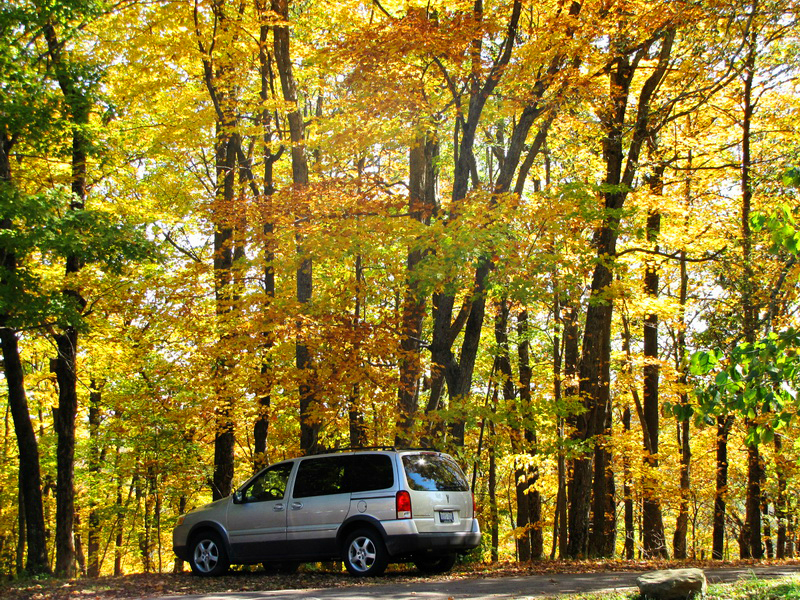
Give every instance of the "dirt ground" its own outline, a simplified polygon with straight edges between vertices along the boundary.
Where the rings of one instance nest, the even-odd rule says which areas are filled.
[[[266,592],[274,590],[324,589],[363,586],[365,595],[369,595],[367,586],[388,585],[408,586],[409,584],[495,578],[508,578],[550,574],[557,575],[569,574],[610,573],[617,571],[643,571],[694,566],[706,569],[725,567],[742,567],[758,565],[800,565],[800,560],[790,561],[681,562],[613,561],[583,561],[579,562],[545,561],[521,565],[514,563],[499,563],[491,565],[459,565],[449,574],[437,576],[424,576],[404,565],[391,566],[384,577],[355,580],[335,564],[305,566],[297,573],[290,575],[278,575],[259,570],[238,570],[217,578],[199,578],[187,572],[176,574],[133,574],[116,577],[84,578],[69,580],[51,578],[21,579],[0,583],[0,597],[4,600],[73,600],[82,598],[96,600],[142,599],[163,596],[183,596],[228,593]]]

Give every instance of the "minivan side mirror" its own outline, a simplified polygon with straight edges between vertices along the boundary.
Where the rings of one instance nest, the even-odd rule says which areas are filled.
[[[238,490],[233,493],[233,503],[235,504],[239,504],[243,503],[243,496],[242,491]]]

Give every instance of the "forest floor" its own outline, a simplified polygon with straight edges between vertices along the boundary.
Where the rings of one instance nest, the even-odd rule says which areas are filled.
[[[384,577],[355,580],[335,563],[302,567],[296,574],[278,575],[259,570],[233,570],[226,576],[215,578],[199,578],[188,573],[147,573],[66,580],[49,577],[41,578],[23,578],[0,583],[0,597],[4,600],[125,600],[171,596],[191,596],[230,593],[267,592],[273,590],[314,590],[362,586],[406,586],[424,583],[496,578],[515,578],[540,575],[601,574],[674,568],[698,567],[709,570],[716,569],[758,567],[772,565],[792,565],[800,568],[800,560],[776,561],[545,561],[525,564],[505,563],[459,565],[448,574],[435,576],[421,575],[410,566],[392,565]],[[369,597],[369,593],[365,588],[364,595]]]

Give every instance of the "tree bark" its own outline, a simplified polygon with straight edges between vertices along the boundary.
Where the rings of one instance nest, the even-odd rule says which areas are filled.
[[[757,309],[754,304],[753,289],[756,283],[752,266],[752,240],[750,224],[752,197],[751,172],[752,167],[751,146],[751,132],[754,109],[753,98],[753,84],[755,76],[757,45],[757,31],[753,27],[748,33],[746,40],[748,50],[745,62],[743,100],[742,138],[741,189],[742,196],[741,215],[742,256],[743,275],[741,295],[744,339],[751,344],[755,342],[757,335]],[[748,546],[748,557],[759,559],[763,557],[763,545],[761,539],[761,494],[762,466],[757,442],[753,441],[747,444],[748,460],[748,477],[745,518],[743,535]],[[756,426],[748,418],[745,423],[748,429]],[[757,10],[758,2],[754,2],[753,11]]]
[[[27,558],[25,562],[25,571],[31,575],[51,573],[47,551],[38,443],[31,421],[24,384],[24,371],[20,358],[16,331],[5,326],[5,315],[0,320],[0,342],[2,346],[4,374],[8,389],[8,399],[13,420],[19,454],[19,481],[23,512],[20,516],[20,521],[24,524],[25,538],[27,545]],[[10,258],[8,254],[0,252],[0,256],[3,260],[3,266],[7,266]]]
[[[561,557],[565,556],[567,536],[566,487],[567,474],[566,469],[566,460],[564,446],[564,417],[558,416],[556,424],[556,430],[558,442],[557,473],[557,489],[553,528],[553,542],[549,559],[554,560],[557,554]],[[570,323],[562,309],[557,291],[554,297],[554,311],[556,324],[562,327],[562,335],[556,334],[553,344],[554,401],[557,406],[563,402],[563,389],[562,380],[568,340],[570,335],[574,338],[578,335],[570,331]],[[522,312],[519,319],[519,338],[527,341],[527,312]]]
[[[776,433],[774,439],[775,461],[775,467],[777,482],[777,494],[775,500],[775,515],[777,522],[776,548],[775,555],[777,559],[781,560],[787,557],[786,549],[787,547],[787,493],[786,458],[783,454],[783,447],[782,434]]]
[[[70,577],[75,575],[75,552],[73,535],[75,510],[74,473],[75,435],[75,423],[78,409],[76,364],[78,349],[78,323],[74,322],[75,317],[53,336],[58,350],[53,369],[56,375],[59,393],[58,408],[55,413],[54,426],[57,436],[56,527],[56,575]],[[87,159],[90,141],[87,136],[91,106],[91,101],[69,66],[53,24],[48,21],[43,28],[48,55],[54,66],[55,75],[63,96],[72,128],[71,167],[71,186],[72,198],[68,210],[79,211],[84,209],[87,196]],[[66,306],[78,315],[85,308],[86,301],[76,290],[65,287],[62,293]],[[82,257],[72,254],[66,257],[65,273],[66,277],[77,274],[84,266]]]
[[[100,447],[99,430],[101,423],[101,406],[102,394],[96,383],[93,381],[90,389],[89,408],[89,458],[87,466],[90,475],[96,482],[100,482],[102,459],[102,452]],[[100,539],[101,525],[101,515],[95,495],[91,494],[88,500],[89,506],[87,552],[87,576],[94,578],[99,577],[101,570]]]
[[[476,263],[473,286],[458,316],[454,319],[455,294],[447,292],[434,295],[434,322],[431,349],[433,369],[440,371],[446,381],[451,410],[458,408],[468,400],[485,311],[485,294],[491,263],[489,257],[480,256]],[[474,69],[469,92],[469,103],[465,119],[459,121],[460,140],[456,150],[454,165],[451,220],[455,219],[455,210],[466,197],[469,189],[474,161],[473,146],[485,105],[502,77],[503,70],[510,60],[523,4],[518,0],[514,0],[502,50],[482,84],[480,75],[481,65],[482,40],[479,36],[472,40],[471,51]],[[463,448],[465,431],[464,416],[457,416],[450,425],[451,445]],[[453,345],[462,328],[464,332],[459,359],[453,353]],[[482,0],[477,0],[474,5],[474,18],[480,21],[483,11]]]
[[[686,307],[688,300],[688,272],[685,248],[680,251],[680,288],[679,295],[680,317],[676,339],[675,368],[679,375],[678,380],[682,390],[680,394],[680,406],[686,417],[677,421],[677,434],[680,457],[680,501],[673,540],[673,554],[676,559],[688,559],[689,500],[691,492],[691,460],[690,427],[688,414],[689,406],[688,384],[689,366],[687,361],[686,324]],[[691,206],[691,174],[687,179],[685,189],[685,204],[687,219]],[[689,149],[687,160],[687,172],[692,173],[693,154]]]
[[[223,322],[233,310],[234,298],[232,273],[233,263],[233,228],[230,217],[235,199],[236,141],[230,131],[231,123],[218,121],[215,148],[216,189],[215,212],[214,255],[213,262],[215,293],[215,307],[219,327],[224,328]],[[213,366],[213,376],[216,398],[212,499],[217,500],[228,496],[231,492],[234,475],[235,445],[234,403],[232,391],[228,389],[232,363],[229,346],[231,336],[224,330],[219,332],[218,346],[219,353]]]
[[[400,348],[397,430],[394,443],[400,447],[408,447],[415,443],[418,435],[415,431],[421,364],[420,349],[423,321],[426,308],[426,299],[420,292],[415,270],[426,254],[423,249],[415,248],[408,251],[406,269],[407,279],[402,311],[402,328]],[[439,211],[436,196],[436,175],[435,160],[438,155],[439,144],[431,132],[418,137],[409,152],[409,212],[412,219],[430,226],[431,218]]]
[[[264,24],[260,28],[259,48],[260,98],[264,106],[261,116],[262,138],[262,157],[264,162],[263,187],[259,195],[264,207],[263,216],[265,220],[262,230],[264,237],[264,263],[263,282],[265,299],[263,310],[268,314],[276,294],[276,285],[274,264],[275,258],[275,245],[272,206],[274,191],[274,166],[284,152],[282,148],[273,153],[272,149],[273,127],[273,119],[267,104],[274,98],[274,77],[271,54],[268,50],[270,27]],[[273,334],[269,325],[262,334],[263,340],[262,349],[264,353],[260,370],[261,380],[258,401],[258,413],[253,428],[254,446],[254,470],[258,470],[268,464],[269,417],[271,405],[272,377],[272,367],[269,355],[274,345]],[[257,2],[257,8],[262,19],[266,19],[266,5]]]
[[[284,101],[290,108],[287,118],[289,125],[291,147],[292,179],[295,192],[303,205],[308,201],[303,197],[309,184],[309,171],[305,145],[305,128],[299,104],[290,51],[289,0],[271,0],[272,10],[286,22],[273,27],[273,47]],[[319,442],[320,424],[314,413],[318,402],[312,356],[309,345],[299,330],[295,347],[295,364],[300,373],[299,395],[300,415],[300,447],[302,452],[307,454],[316,451]],[[300,258],[300,265],[296,272],[296,297],[302,311],[311,302],[313,291],[313,259],[304,246],[302,233],[298,230],[306,214],[306,209],[301,209],[296,220],[298,227],[296,238],[297,253]]]
[[[632,187],[643,143],[652,134],[654,126],[651,122],[651,101],[666,72],[675,35],[675,30],[667,29],[662,32],[658,61],[639,92],[637,114],[631,125],[626,119],[632,82],[640,61],[650,49],[651,44],[637,50],[634,56],[618,56],[611,69],[609,85],[609,110],[601,116],[605,132],[603,153],[606,170],[603,198],[606,212],[602,223],[592,238],[597,260],[593,273],[580,362],[580,393],[584,403],[585,412],[577,417],[577,438],[584,443],[592,443],[606,430],[610,406],[609,396],[612,304],[607,295],[611,280],[622,209],[628,192]],[[588,456],[575,458],[570,489],[570,532],[569,555],[575,558],[606,551],[610,532],[605,529],[613,526],[614,520],[599,514],[600,509],[611,506],[605,464],[595,466],[594,490],[592,484],[592,459]],[[589,547],[589,509],[592,493],[607,497],[595,501],[595,526],[604,528],[592,531],[592,548]],[[625,153],[626,131],[632,127],[633,133]],[[605,462],[604,453],[600,451],[594,456]]]
[[[762,481],[764,474],[764,468],[757,442],[747,446],[748,464],[748,474],[745,523],[744,525],[745,531],[744,535],[749,549],[749,556],[741,558],[761,559],[764,555],[764,547],[761,536],[762,530],[761,512],[762,508]]]
[[[348,402],[349,439],[351,447],[364,447],[368,444],[367,431],[364,414],[359,404],[360,400],[360,383],[354,382]],[[356,288],[355,305],[352,324],[354,332],[361,326],[362,314],[362,303],[364,296],[364,288],[365,284],[362,257],[359,253],[355,260],[355,272]],[[357,340],[354,345],[353,352],[353,362],[361,364],[361,351],[360,344]],[[356,334],[353,339],[359,339]]]
[[[650,447],[645,449],[645,462],[647,467],[643,481],[643,553],[646,558],[668,558],[662,513],[658,495],[659,483],[656,474],[659,469],[659,430],[660,426],[658,329],[659,321],[657,314],[652,313],[645,316],[643,335],[645,363],[644,367],[643,410],[647,432]],[[652,262],[648,262],[645,275],[645,292],[649,298],[657,299],[659,291],[659,276],[657,268]],[[658,237],[660,233],[661,215],[657,209],[649,213],[647,223],[647,240],[658,252]],[[663,165],[657,168],[649,183],[652,191],[659,196],[663,195],[663,175],[664,169]]]
[[[726,509],[728,478],[728,467],[727,446],[728,438],[733,422],[733,416],[717,416],[716,467],[716,485],[713,520],[712,541],[712,559],[717,560],[723,560],[724,556]]]
[[[532,418],[532,398],[531,394],[532,378],[532,368],[530,362],[530,345],[528,327],[528,316],[527,311],[522,309],[517,318],[519,374],[519,406],[518,411],[524,418],[524,440],[528,455],[535,455],[538,451],[538,441]],[[535,487],[540,477],[538,466],[525,464],[522,475],[527,485],[527,523],[529,528],[530,560],[540,560],[544,553],[544,532],[542,524],[542,501],[541,492]]]
[[[496,448],[494,444],[489,444],[489,463],[488,486],[490,517],[490,531],[491,541],[490,556],[493,563],[497,563],[499,556],[499,515],[497,497],[497,479],[496,456]],[[489,426],[489,434],[493,439],[495,432],[494,423],[490,419]],[[494,406],[496,404],[497,395],[495,390]]]
[[[592,515],[592,529],[589,541],[589,555],[599,557],[613,557],[616,545],[616,492],[610,444],[612,433],[612,416],[609,398],[609,405],[605,410],[605,420],[602,426],[602,433],[598,438],[595,446]]]

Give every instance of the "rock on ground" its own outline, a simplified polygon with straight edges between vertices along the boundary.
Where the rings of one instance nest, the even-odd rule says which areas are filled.
[[[648,573],[637,578],[640,594],[645,597],[652,600],[686,600],[698,597],[705,597],[707,586],[705,574],[701,569],[693,568],[682,569],[662,570]]]

